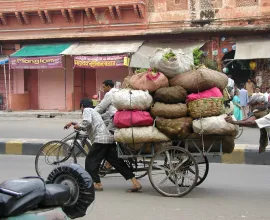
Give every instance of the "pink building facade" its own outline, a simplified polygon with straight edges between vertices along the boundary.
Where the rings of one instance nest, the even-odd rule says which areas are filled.
[[[239,37],[248,39],[268,37],[270,29],[270,2],[266,0],[154,0],[95,0],[91,1],[85,0],[42,0],[8,1],[0,0],[0,55],[10,55],[19,50],[25,45],[40,44],[88,42],[86,43],[139,40],[145,41],[158,40],[168,41],[181,40],[191,40],[196,41],[200,40],[205,42],[203,49],[208,57],[216,61],[220,70],[224,67],[222,60],[226,54],[232,51]],[[0,66],[0,92],[4,97],[5,104],[0,107],[4,111],[7,107],[7,100],[9,100],[9,109],[14,110],[65,110],[70,111],[78,109],[79,101],[82,97],[91,97],[99,92],[101,83],[106,79],[122,82],[133,70],[128,67],[106,68],[74,68],[72,56],[63,56],[65,68],[47,69],[9,69],[7,65],[8,86],[10,88],[7,99],[5,94],[7,89],[4,84],[4,75],[2,66]]]

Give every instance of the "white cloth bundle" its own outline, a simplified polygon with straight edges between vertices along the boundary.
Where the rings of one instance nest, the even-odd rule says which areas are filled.
[[[152,97],[149,93],[148,91],[136,90],[127,89],[123,89],[114,93],[112,99],[113,106],[119,110],[149,110],[153,102],[153,98]]]

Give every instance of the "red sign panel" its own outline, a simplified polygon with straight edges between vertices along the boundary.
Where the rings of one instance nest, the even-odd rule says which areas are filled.
[[[59,68],[63,68],[62,60],[62,56],[47,56],[45,57],[10,57],[9,61],[10,63],[10,68],[13,69],[46,69]]]
[[[126,56],[128,55],[110,55],[106,56],[74,56],[74,67],[77,68],[109,68],[123,66],[127,66],[129,65],[129,61],[130,59]]]

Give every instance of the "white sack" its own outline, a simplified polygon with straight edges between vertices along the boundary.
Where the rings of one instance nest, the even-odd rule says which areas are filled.
[[[222,114],[224,115],[208,117],[200,119],[194,120],[193,121],[193,129],[195,133],[201,133],[203,130],[203,134],[208,135],[212,134],[221,135],[235,136],[237,133],[237,126],[234,125],[225,121],[226,114]]]
[[[224,105],[224,113],[227,114],[233,113],[234,109],[234,106],[231,100],[229,103],[230,107],[225,107]]]
[[[154,54],[149,57],[150,67],[154,68],[163,73],[167,76],[167,77],[172,78],[177,75],[191,70],[191,66],[195,65],[194,64],[193,58],[185,54],[181,49],[173,50],[169,48],[164,49],[158,48],[154,53]],[[163,55],[170,52],[174,53],[176,56],[176,58],[172,58],[169,60],[164,59]]]
[[[149,93],[148,91],[136,90],[127,89],[123,89],[114,93],[112,98],[112,102],[114,106],[117,110],[149,110],[153,102],[153,98],[152,97]]]
[[[147,126],[149,127],[138,127],[128,128],[116,129],[114,136],[115,141],[123,143],[133,143],[133,137],[134,139],[134,143],[143,143],[168,141],[169,139],[167,136],[162,133],[156,128],[152,126]],[[133,131],[133,135],[132,133]]]

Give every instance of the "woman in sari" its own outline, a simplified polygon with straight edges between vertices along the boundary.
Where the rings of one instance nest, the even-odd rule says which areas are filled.
[[[242,113],[240,104],[239,91],[237,88],[235,91],[235,94],[232,101],[234,105],[234,114],[233,114],[237,121],[238,120],[242,120]]]

